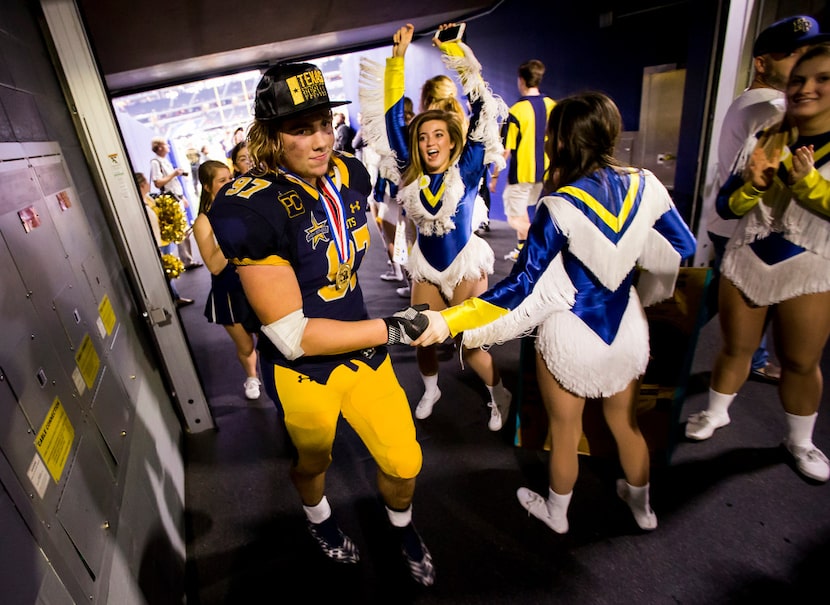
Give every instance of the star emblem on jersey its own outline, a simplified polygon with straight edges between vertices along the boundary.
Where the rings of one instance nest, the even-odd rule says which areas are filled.
[[[329,242],[329,227],[326,220],[318,222],[312,213],[311,218],[311,226],[305,230],[306,236],[306,241],[311,244],[312,249],[316,250],[317,244],[321,242],[325,243]]]

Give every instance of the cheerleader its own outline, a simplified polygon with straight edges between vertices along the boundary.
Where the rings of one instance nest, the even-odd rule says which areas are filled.
[[[830,154],[830,87],[826,73],[830,72],[830,46],[820,44],[805,52],[793,67],[786,90],[787,107],[785,122],[748,140],[749,157],[741,174],[736,174],[722,187],[717,202],[718,215],[726,219],[741,218],[736,230],[727,245],[722,264],[718,302],[723,344],[713,368],[707,409],[689,417],[685,434],[697,440],[705,439],[731,422],[727,411],[749,374],[752,354],[763,336],[767,315],[771,311],[777,353],[782,366],[778,390],[785,413],[787,431],[783,443],[799,473],[819,483],[830,479],[830,466],[824,453],[814,445],[812,438],[822,393],[821,359],[830,331]]]
[[[611,99],[599,93],[588,93],[565,99],[553,108],[548,124],[546,150],[552,168],[545,179],[546,196],[541,199],[525,244],[510,275],[485,293],[443,311],[426,311],[431,325],[413,345],[430,345],[463,332],[463,344],[470,347],[499,343],[539,330],[536,340],[537,378],[548,418],[551,443],[549,491],[545,496],[523,487],[516,492],[521,505],[559,534],[568,532],[567,512],[578,473],[578,446],[582,431],[582,414],[586,399],[602,399],[605,418],[617,444],[624,477],[617,482],[617,494],[627,502],[640,529],[652,530],[658,521],[649,504],[649,452],[635,416],[638,380],[645,372],[649,357],[649,333],[643,307],[671,296],[681,260],[694,254],[695,241],[659,180],[651,172],[621,165],[612,156],[622,126],[619,111]],[[635,288],[635,267],[642,268]]]
[[[407,270],[411,279],[411,305],[427,304],[432,310],[440,310],[482,293],[487,289],[488,275],[493,272],[494,254],[489,245],[473,232],[480,222],[476,208],[476,199],[487,165],[494,162],[504,167],[503,149],[499,132],[499,120],[507,115],[506,104],[494,96],[481,76],[481,67],[469,47],[459,41],[441,42],[439,33],[455,24],[442,25],[432,42],[443,51],[445,64],[457,73],[471,106],[471,116],[467,125],[463,112],[429,108],[416,115],[407,127],[404,117],[404,56],[413,36],[414,27],[408,23],[394,34],[392,57],[387,60],[385,71],[365,58],[361,63],[361,105],[367,138],[381,155],[380,168],[383,175],[399,185],[397,199],[406,215],[416,226],[417,236],[408,257]],[[491,355],[481,348],[462,348],[463,358],[484,382],[489,392],[490,430],[500,431],[507,416],[512,395],[503,385]],[[436,346],[417,350],[417,360],[425,390],[415,409],[415,418],[426,419],[442,395],[438,385],[438,360]],[[385,94],[378,94],[382,84]]]
[[[256,400],[261,396],[261,382],[258,377],[255,335],[259,328],[259,322],[245,295],[235,266],[227,260],[216,241],[207,214],[219,189],[231,180],[230,170],[224,162],[209,160],[199,166],[198,175],[201,186],[199,214],[194,222],[193,233],[201,256],[211,273],[211,288],[203,313],[209,322],[222,325],[228,333],[235,345],[237,357],[246,375],[243,387],[246,399]]]

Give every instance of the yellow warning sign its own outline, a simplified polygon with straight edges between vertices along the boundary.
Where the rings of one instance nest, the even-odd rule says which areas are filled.
[[[76,364],[80,371],[86,385],[90,390],[93,386],[100,366],[100,360],[89,334],[85,334],[78,351],[75,356]]]
[[[71,450],[74,439],[74,429],[59,399],[56,397],[37,435],[34,443],[50,474],[56,483],[59,482]]]
[[[107,295],[104,295],[98,307],[98,312],[101,319],[106,330],[107,335],[111,335],[116,321],[116,316],[110,300]]]

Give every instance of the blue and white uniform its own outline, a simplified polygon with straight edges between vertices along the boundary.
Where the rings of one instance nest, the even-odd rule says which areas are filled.
[[[423,174],[412,182],[399,188],[397,198],[407,216],[417,226],[417,240],[409,254],[407,269],[413,280],[432,283],[438,287],[445,298],[450,299],[455,288],[463,280],[476,281],[493,272],[494,254],[488,243],[473,233],[480,223],[475,202],[487,165],[494,162],[501,168],[504,164],[498,121],[507,114],[507,108],[501,100],[494,96],[481,77],[481,67],[468,47],[461,42],[442,44],[445,63],[457,72],[472,109],[466,142],[459,160],[442,174]],[[381,155],[381,174],[394,182],[400,182],[400,173],[409,163],[406,124],[404,118],[404,61],[402,57],[390,57],[382,79],[384,106],[379,105],[379,65],[365,59],[361,62],[361,104],[364,120],[364,129],[371,133],[367,137]]]
[[[510,275],[482,295],[442,312],[453,335],[463,332],[463,345],[474,347],[503,342],[528,334],[538,326],[537,348],[553,376],[567,390],[587,398],[609,396],[620,391],[646,371],[649,354],[649,333],[643,307],[672,296],[681,259],[693,255],[696,241],[675,208],[665,187],[648,170],[603,168],[541,199],[526,242]],[[643,269],[634,288],[636,266]]]
[[[810,137],[801,136],[795,143],[783,148],[779,169],[770,188],[765,191],[754,190],[751,183],[745,183],[739,174],[734,174],[721,189],[716,204],[718,214],[725,219],[741,218],[726,248],[721,271],[750,301],[759,306],[767,306],[805,294],[824,292],[830,289],[830,205],[830,132]],[[789,172],[792,168],[792,149],[813,144],[815,168],[804,178],[793,185],[789,185]]]

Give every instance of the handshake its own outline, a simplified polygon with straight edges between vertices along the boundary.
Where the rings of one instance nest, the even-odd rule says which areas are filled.
[[[429,318],[422,312],[428,309],[428,304],[421,304],[419,305],[411,306],[392,315],[383,319],[387,327],[387,345],[401,344],[410,345],[422,335],[427,329],[430,323]]]

